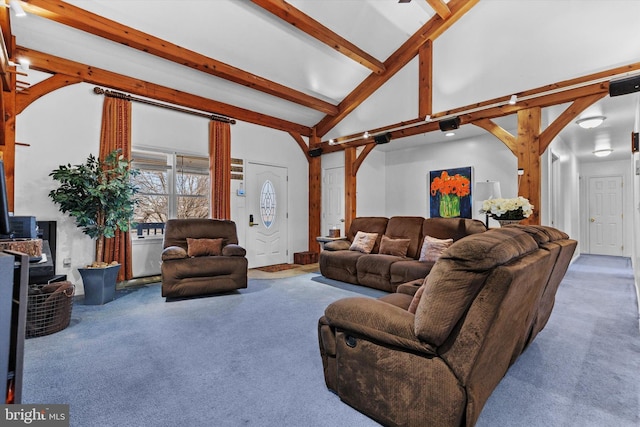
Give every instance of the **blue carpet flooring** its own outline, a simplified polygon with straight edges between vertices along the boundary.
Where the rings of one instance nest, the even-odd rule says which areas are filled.
[[[59,333],[26,340],[23,403],[69,403],[72,427],[142,426],[378,426],[375,422],[346,405],[325,388],[317,340],[316,322],[328,304],[340,298],[362,294],[375,297],[384,293],[327,279],[315,273],[283,279],[251,279],[248,288],[227,295],[165,302],[157,284],[121,293],[116,300],[103,306],[74,305],[71,325]],[[558,292],[556,305],[548,325],[510,370],[486,404],[477,426],[640,426],[640,335],[638,331],[638,312],[629,260],[624,258],[581,256],[571,267]]]

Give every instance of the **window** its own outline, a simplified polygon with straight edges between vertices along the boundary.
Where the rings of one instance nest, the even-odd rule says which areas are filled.
[[[209,214],[209,159],[205,157],[150,151],[132,150],[132,167],[140,171],[139,175],[133,178],[139,190],[137,195],[138,203],[135,213],[134,220],[138,225],[137,229],[132,231],[138,238],[156,235],[161,238],[165,222],[170,218],[207,218]]]

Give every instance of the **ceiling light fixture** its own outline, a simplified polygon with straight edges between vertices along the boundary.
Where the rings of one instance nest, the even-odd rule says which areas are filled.
[[[368,131],[365,131],[363,135],[363,139],[366,139],[370,137],[368,136],[370,136]]]
[[[516,96],[515,94],[511,96],[508,102],[511,105],[515,105],[517,102],[517,94]]]
[[[14,12],[16,17],[22,17],[26,16],[26,13],[18,0],[10,0],[9,5],[10,3],[11,10],[12,8]]]
[[[604,149],[600,149],[593,151],[593,154],[598,157],[605,157],[611,154],[613,150],[612,148],[606,148]]]
[[[606,118],[605,116],[594,116],[592,117],[588,117],[582,118],[576,121],[576,124],[585,129],[591,129],[599,126],[603,123]]]
[[[455,136],[455,132],[448,132],[444,135],[447,137]]]

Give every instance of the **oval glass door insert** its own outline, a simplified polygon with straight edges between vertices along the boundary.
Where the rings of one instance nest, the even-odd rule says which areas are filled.
[[[274,224],[276,215],[276,205],[277,207],[275,188],[270,180],[266,180],[263,184],[260,195],[260,206],[261,218],[264,226],[268,229]]]

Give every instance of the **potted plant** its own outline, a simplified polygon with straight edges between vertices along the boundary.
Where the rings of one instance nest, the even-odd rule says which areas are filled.
[[[57,189],[50,191],[49,196],[59,207],[61,213],[67,213],[75,218],[77,226],[86,234],[96,241],[96,262],[86,268],[79,268],[83,281],[85,293],[85,304],[103,304],[114,299],[115,293],[116,281],[120,265],[116,263],[108,264],[104,262],[104,238],[113,238],[118,230],[128,232],[136,203],[135,196],[137,189],[131,181],[131,177],[137,175],[138,171],[130,168],[130,162],[124,159],[119,150],[114,150],[102,161],[90,154],[85,163],[73,166],[69,164],[60,166],[48,174],[61,184]]]

